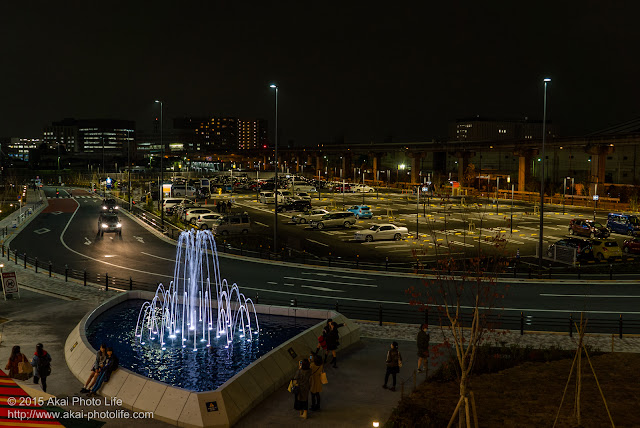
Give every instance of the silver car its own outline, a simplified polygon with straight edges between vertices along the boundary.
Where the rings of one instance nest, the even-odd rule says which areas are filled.
[[[323,229],[327,227],[342,227],[349,228],[354,225],[356,221],[354,213],[346,211],[339,211],[335,212],[331,212],[322,216],[319,220],[312,220],[310,223],[311,227],[319,229]]]
[[[191,209],[187,209],[184,213],[184,222],[193,224],[195,225],[197,220],[200,215],[206,214],[210,214],[215,213],[211,210],[206,208],[189,208]]]
[[[309,211],[297,214],[292,217],[292,221],[297,224],[305,224],[309,223],[314,220],[318,220],[325,215],[329,213],[329,211],[322,209],[313,209]]]
[[[375,240],[399,240],[408,236],[408,229],[405,227],[398,226],[391,224],[373,224],[369,229],[357,231],[354,235],[354,240],[371,242]]]
[[[203,214],[198,217],[195,224],[195,227],[202,230],[211,229],[213,224],[223,217],[221,214],[215,213],[211,213],[209,214]]]

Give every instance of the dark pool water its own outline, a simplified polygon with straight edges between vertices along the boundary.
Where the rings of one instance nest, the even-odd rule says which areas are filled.
[[[140,374],[171,385],[194,391],[207,391],[216,389],[255,360],[296,335],[318,323],[317,319],[298,318],[268,315],[257,315],[261,333],[250,342],[238,339],[234,341],[232,349],[225,349],[226,340],[222,339],[218,347],[214,341],[210,348],[203,347],[195,351],[187,347],[165,345],[167,350],[161,350],[157,341],[142,345],[133,339],[139,312],[144,300],[134,299],[122,303],[108,310],[96,318],[87,328],[87,337],[94,348],[98,349],[101,343],[113,347],[121,366]]]

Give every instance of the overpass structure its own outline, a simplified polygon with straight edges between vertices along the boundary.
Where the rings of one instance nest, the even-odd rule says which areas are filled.
[[[565,177],[574,180],[578,193],[606,195],[609,185],[637,185],[640,177],[639,170],[640,118],[620,125],[581,137],[558,137],[551,135],[546,139],[545,159],[541,159],[542,138],[502,139],[475,141],[429,141],[402,143],[386,142],[317,144],[317,147],[279,148],[277,164],[280,171],[324,178],[359,182],[413,184],[423,183],[432,178],[436,181],[456,180],[469,185],[484,185],[483,179],[488,179],[489,188],[498,184],[496,178],[501,177],[503,186],[509,181],[519,191],[535,190],[539,181],[539,169],[541,162],[545,162],[545,179],[552,189],[560,190]],[[200,161],[211,160],[221,162],[224,170],[232,166],[266,171],[275,169],[275,161],[272,152],[261,151],[237,153],[221,152],[191,159]]]

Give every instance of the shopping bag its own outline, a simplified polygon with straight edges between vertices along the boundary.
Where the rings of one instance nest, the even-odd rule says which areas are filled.
[[[328,379],[326,373],[327,372],[322,372],[321,375],[321,383],[324,384],[328,384]]]

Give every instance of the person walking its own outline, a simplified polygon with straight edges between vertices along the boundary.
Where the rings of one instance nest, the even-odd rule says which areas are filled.
[[[385,389],[390,389],[391,391],[395,391],[396,381],[396,377],[402,364],[402,358],[401,354],[398,349],[398,344],[395,340],[391,345],[391,349],[388,351],[386,361],[386,371],[384,383],[382,387]],[[387,386],[389,375],[393,375],[392,376],[393,383],[391,388],[388,388]]]
[[[89,386],[95,383],[94,379],[98,377],[104,365],[107,355],[106,350],[107,348],[105,344],[101,344],[99,349],[96,354],[96,358],[91,370],[90,376],[85,383],[80,391],[82,393],[89,393],[90,391]]]
[[[323,359],[319,356],[315,354],[310,355],[311,385],[310,389],[311,397],[311,402],[312,400],[311,410],[316,411],[320,410],[320,394],[322,391],[322,375],[324,370],[323,365]]]
[[[420,330],[417,336],[417,343],[418,353],[417,351],[418,358],[417,369],[419,373],[425,371],[426,371],[428,375],[428,362],[429,350],[430,334],[428,330],[428,324],[421,324]]]
[[[232,205],[232,204],[231,200],[228,200],[227,203],[227,210],[230,214],[231,213]]]
[[[298,390],[295,396],[294,408],[299,411],[300,417],[307,419],[308,415],[308,398],[311,387],[311,373],[309,360],[306,359],[299,362],[299,368],[294,376],[294,380],[297,384]]]
[[[330,329],[327,334],[326,338],[327,348],[327,357],[330,351],[334,359],[331,361],[332,367],[337,369],[337,359],[336,350],[339,345],[339,341],[338,324],[335,322],[330,322]]]
[[[20,346],[15,345],[17,346],[13,346],[12,351],[5,369],[9,371],[9,377],[21,380],[26,380],[30,377],[32,373],[21,373],[19,365],[20,363],[24,363],[29,364],[28,358],[22,353]]]
[[[38,343],[31,363],[34,369],[34,379],[33,377],[34,384],[38,384],[41,380],[41,387],[44,393],[47,388],[46,380],[51,372],[51,357],[43,347],[44,344]]]

